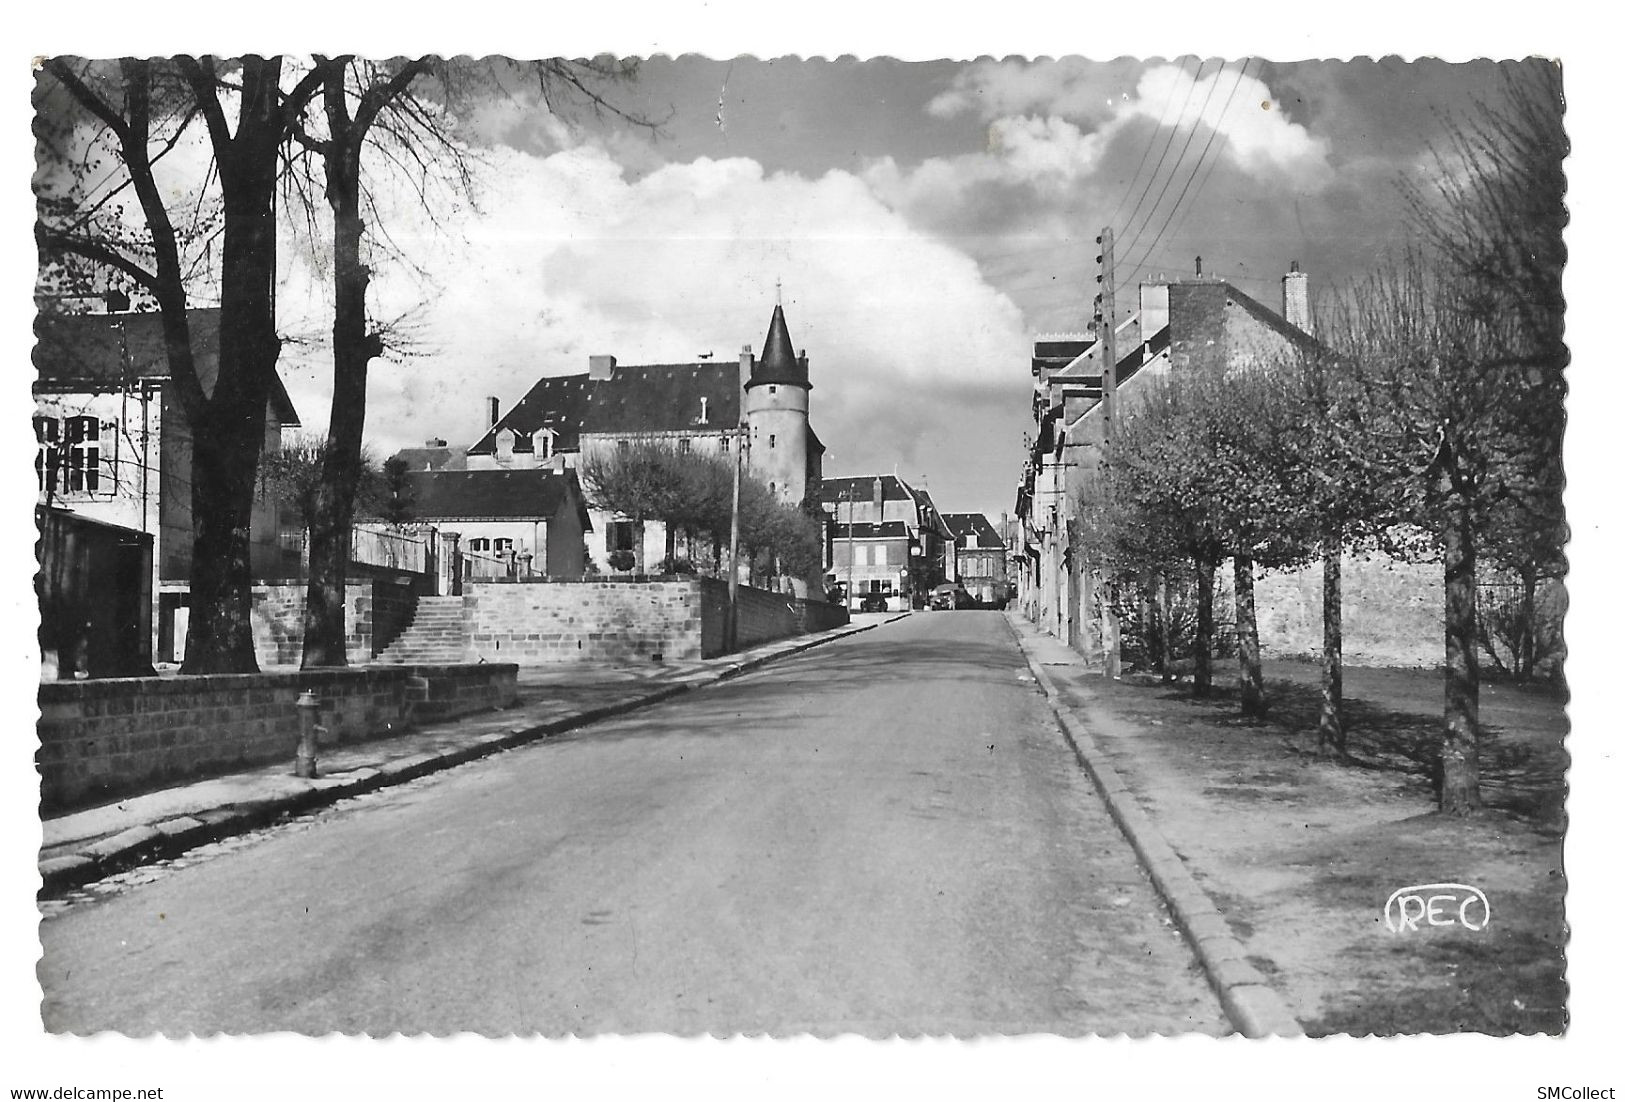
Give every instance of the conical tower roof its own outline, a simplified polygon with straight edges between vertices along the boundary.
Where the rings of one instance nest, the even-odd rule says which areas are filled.
[[[781,305],[775,305],[762,356],[754,364],[747,387],[763,384],[788,384],[810,388],[805,360],[796,356]]]

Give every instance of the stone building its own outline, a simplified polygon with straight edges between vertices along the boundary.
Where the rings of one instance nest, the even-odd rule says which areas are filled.
[[[826,554],[826,582],[843,588],[851,608],[858,608],[865,595],[880,595],[892,607],[908,607],[935,585],[953,577],[954,536],[925,488],[916,488],[893,474],[830,478],[823,481],[819,501],[829,523],[829,539]]]
[[[625,365],[611,355],[591,355],[586,373],[546,376],[537,380],[518,402],[503,414],[497,398],[487,398],[488,430],[464,452],[436,441],[402,456],[426,469],[466,468],[470,473],[546,469],[561,471],[577,468],[584,457],[634,441],[665,441],[684,454],[733,455],[743,444],[746,468],[785,503],[798,504],[815,490],[821,475],[824,447],[810,424],[810,383],[807,354],[794,350],[782,306],[775,306],[760,359],[747,344],[736,361]],[[640,571],[656,571],[665,552],[665,525],[652,521],[640,523],[593,507],[588,524],[587,556],[599,570],[607,569],[612,552],[631,551]]]

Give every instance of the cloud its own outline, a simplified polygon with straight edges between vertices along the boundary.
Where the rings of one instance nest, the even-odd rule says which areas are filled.
[[[971,112],[986,120],[1029,114],[1055,115],[1092,125],[1107,120],[1132,93],[1142,62],[1129,60],[1101,63],[1070,56],[1057,60],[982,60],[957,73],[949,89],[931,100],[927,111],[941,119]]]
[[[636,180],[601,146],[581,145],[544,156],[499,149],[491,154],[481,216],[465,218],[455,233],[438,235],[404,204],[392,214],[395,235],[412,246],[429,282],[408,278],[397,267],[379,268],[372,313],[384,317],[422,303],[415,319],[417,354],[400,364],[375,364],[369,387],[369,434],[382,454],[436,434],[466,444],[482,431],[480,398],[489,393],[511,404],[540,376],[584,372],[589,354],[614,354],[624,363],[690,362],[702,353],[735,360],[743,343],[761,349],[774,301],[775,281],[782,281],[785,309],[797,347],[810,350],[814,426],[830,449],[830,472],[889,469],[910,459],[908,442],[954,416],[938,396],[1024,362],[1024,324],[1017,306],[987,284],[973,260],[922,231],[878,199],[866,181],[840,170],[814,177],[768,172],[746,157],[664,165]],[[310,424],[325,423],[326,373],[318,349],[283,359],[296,402]],[[320,294],[292,292],[284,308],[308,315],[313,333],[324,317]],[[1012,406],[1025,408],[1022,388],[1009,388]]]

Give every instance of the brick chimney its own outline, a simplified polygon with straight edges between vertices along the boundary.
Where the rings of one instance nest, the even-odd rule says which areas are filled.
[[[1169,324],[1169,288],[1167,282],[1157,281],[1149,281],[1140,283],[1139,331],[1141,344],[1149,341],[1153,335]]]
[[[609,380],[618,360],[612,355],[590,355],[589,360],[589,367],[588,378],[592,380]]]
[[[1290,323],[1296,326],[1304,332],[1312,335],[1314,330],[1309,305],[1307,273],[1300,271],[1298,261],[1291,261],[1289,273],[1282,278],[1282,316]]]
[[[488,428],[495,427],[500,419],[500,405],[499,400],[496,396],[491,396],[486,398],[487,408],[487,412]]]

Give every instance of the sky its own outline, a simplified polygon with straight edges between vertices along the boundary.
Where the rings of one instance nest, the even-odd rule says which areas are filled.
[[[481,435],[486,395],[509,407],[541,376],[584,372],[589,354],[614,354],[621,363],[683,362],[761,348],[775,301],[781,295],[794,344],[810,354],[813,426],[827,446],[827,474],[895,473],[929,488],[941,509],[996,514],[1013,508],[1031,402],[1030,343],[1036,334],[1083,329],[1092,310],[1097,232],[1115,228],[1121,309],[1132,309],[1137,279],[1194,274],[1196,262],[1277,310],[1280,276],[1297,260],[1318,294],[1357,275],[1404,240],[1401,178],[1427,178],[1444,123],[1497,96],[1502,76],[1493,64],[1383,61],[1272,64],[1254,59],[897,61],[713,59],[690,55],[645,59],[634,80],[608,90],[617,108],[660,124],[654,132],[584,110],[549,112],[533,87],[516,86],[461,106],[457,129],[478,154],[473,188],[439,191],[433,218],[401,193],[379,189],[392,250],[375,261],[374,315],[401,322],[388,357],[374,365],[369,393],[369,440],[379,456],[435,436],[466,445]],[[331,315],[323,268],[289,247],[281,306],[291,342],[281,367],[308,429],[325,429],[330,370],[320,341]]]

